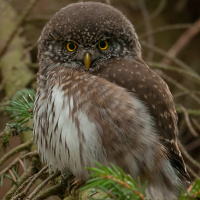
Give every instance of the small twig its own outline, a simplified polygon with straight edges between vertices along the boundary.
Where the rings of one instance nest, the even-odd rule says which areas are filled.
[[[187,190],[188,194],[190,192],[194,185],[194,181],[189,187]],[[187,165],[186,164],[186,166],[187,166]]]
[[[172,84],[180,90],[184,92],[189,92],[189,89],[185,87],[178,82],[174,79],[167,75],[162,72],[161,74],[159,71],[159,75],[163,77],[162,78],[166,80],[166,81],[171,83]]]
[[[193,71],[190,66],[186,64],[182,61],[179,59],[175,57],[173,57],[167,54],[167,52],[162,49],[155,46],[149,44],[143,41],[139,42],[146,48],[150,49],[163,56],[165,56],[170,59],[179,66],[194,73],[198,73],[194,71]]]
[[[35,48],[37,47],[37,42],[36,42],[32,44],[23,51],[23,56],[22,57],[26,56],[25,55],[30,53],[30,51],[31,51]]]
[[[154,38],[152,32],[152,27],[148,11],[144,0],[138,0],[140,9],[142,13],[143,18],[145,23],[146,31],[148,34],[148,43],[152,45],[154,45]],[[147,57],[147,61],[151,61],[153,59],[154,53],[153,51],[149,50],[148,53]]]
[[[179,132],[178,130],[179,134],[179,137],[182,137],[182,135],[186,129],[186,126],[184,118],[180,118],[179,120],[178,127]],[[187,137],[184,137],[183,136],[184,141],[187,140]],[[187,136],[189,137],[190,136],[192,135],[188,134]]]
[[[114,200],[119,200],[117,196],[114,194],[113,194],[111,190],[108,190],[104,191],[105,193],[106,194]]]
[[[37,2],[39,0],[30,0],[29,4],[28,4],[27,8],[25,8],[23,13],[21,15],[18,21],[13,29],[12,33],[9,36],[4,45],[0,51],[0,58],[2,57],[8,48],[10,44],[15,36],[18,30],[24,21],[27,17],[28,15],[31,11],[34,6]]]
[[[193,37],[199,33],[200,29],[195,26],[191,27],[183,33],[173,46],[171,47],[167,54],[171,57],[176,57],[179,52],[191,41]],[[165,58],[160,62],[166,64],[170,64],[170,60],[166,58]],[[198,19],[194,24],[198,26],[200,25],[200,19]]]
[[[17,180],[14,174],[10,169],[9,172],[15,183]]]
[[[158,6],[154,12],[150,15],[151,20],[158,16],[162,11],[163,10],[165,6],[167,1],[165,0],[160,0],[160,2]]]
[[[188,195],[187,196],[187,200],[199,200],[199,198],[198,198],[200,194],[200,190],[198,190],[192,194],[189,194],[193,188],[195,184],[196,180],[194,180],[192,184],[191,184],[187,190]],[[194,178],[196,174],[197,173],[194,173]],[[195,178],[198,179],[200,178],[199,176],[197,175],[199,178]],[[193,172],[192,170],[191,175]]]
[[[186,110],[189,115],[200,116],[200,110],[186,109]],[[183,111],[180,106],[181,105],[176,105],[176,109],[177,113],[183,113]]]
[[[175,67],[170,66],[165,64],[154,62],[148,62],[147,64],[152,68],[156,68],[169,71],[173,71],[178,73],[184,76],[190,78],[188,77],[192,78],[193,81],[199,84],[200,84],[200,76],[196,73],[194,73],[190,71],[183,69],[182,69]]]
[[[184,114],[185,120],[186,123],[191,133],[194,137],[198,137],[199,135],[193,127],[190,121],[189,116],[186,109],[184,108],[186,107],[181,106],[181,108]]]
[[[187,152],[193,151],[195,149],[200,147],[200,138],[196,138],[191,142],[189,142],[189,143],[185,145],[185,150],[186,148]]]
[[[178,145],[182,153],[185,157],[186,158],[192,163],[190,164],[192,164],[196,167],[200,169],[200,163],[193,159],[188,153],[185,149],[184,147],[178,139]]]
[[[186,29],[192,27],[200,28],[200,25],[189,24],[189,23],[187,24],[179,24],[167,25],[156,28],[153,30],[152,29],[152,34],[155,34],[167,31],[176,30],[182,29]],[[142,33],[144,34],[140,34],[139,37],[141,39],[143,39],[147,37],[149,33]]]
[[[193,93],[192,94],[190,90],[182,85],[174,79],[168,76],[162,72],[159,72],[159,75],[162,76],[163,79],[167,80],[167,82],[169,82],[179,89],[180,90],[185,93],[189,93],[191,98],[194,100],[200,105],[200,98],[194,94]],[[193,113],[195,115],[199,115],[199,110],[194,110],[196,111],[190,110],[190,113]],[[179,111],[180,113],[180,108]]]
[[[60,194],[61,191],[62,193],[62,189],[61,189],[63,185],[63,183],[61,182],[53,186],[48,188],[38,195],[34,198],[32,199],[35,200],[43,200],[48,198],[49,197],[53,195]]]
[[[25,173],[26,170],[24,164],[20,158],[19,161],[19,162],[22,167]]]
[[[191,98],[195,100],[199,105],[200,103],[200,98],[194,94],[192,92],[191,94]]]
[[[31,187],[38,178],[44,171],[48,169],[48,166],[45,166],[44,168],[40,170],[36,175],[35,173],[32,177],[31,176],[32,180],[29,180],[27,187],[26,184],[22,186],[26,186],[26,188],[20,193],[14,196],[13,197],[11,200],[22,199],[25,197]],[[16,192],[22,189],[22,187],[20,187]]]
[[[189,90],[188,89],[184,87],[179,83],[175,80],[168,76],[164,74],[161,75],[161,76],[177,87],[184,92],[189,92]],[[185,69],[186,69],[192,73],[197,73],[195,72],[187,65],[180,60],[176,58],[171,58],[174,62]],[[152,46],[142,41],[141,44],[148,48],[150,48],[158,53],[165,56],[166,52],[159,48],[154,46]],[[200,98],[195,95],[196,94],[191,94],[191,98],[193,98],[199,105],[200,103]]]
[[[26,149],[30,149],[31,145],[33,141],[33,139],[31,139],[31,140],[18,146],[11,150],[5,155],[4,154],[3,158],[0,159],[0,166],[12,156],[17,153]]]
[[[191,118],[191,119],[193,123],[196,127],[198,130],[199,132],[200,130],[200,125],[195,118]]]
[[[196,94],[199,95],[200,93],[200,91],[196,91],[192,90],[193,91],[183,92],[178,92],[175,94],[173,94],[173,97],[176,98],[186,95],[192,94]]]
[[[30,152],[24,155],[20,156],[17,158],[12,162],[5,168],[0,172],[0,179],[3,174],[4,174],[10,169],[14,166],[21,160],[25,158],[26,158],[38,155],[38,152],[36,151],[32,152]]]
[[[29,183],[35,176],[35,174],[33,174],[33,175],[27,178],[20,186],[20,188],[19,186],[12,197],[12,199],[13,200],[13,198],[15,198],[18,194],[21,190],[22,191],[25,186],[29,184]],[[22,194],[20,197],[22,200],[25,196],[27,194],[24,194],[24,197]]]
[[[42,14],[42,16],[38,14],[37,16],[32,16],[27,19],[26,22],[27,23],[33,24],[39,21],[40,22],[41,21],[46,22],[50,19],[51,15],[47,15],[43,16]]]
[[[20,185],[25,182],[28,178],[30,175],[31,177],[31,175],[33,171],[32,171],[33,169],[31,165],[26,172],[22,174],[22,176],[18,179],[17,184],[17,185],[14,185],[13,186],[7,193],[3,198],[2,200],[10,200],[12,195],[14,194],[17,189],[17,186],[18,185]]]
[[[27,194],[29,189],[32,185],[36,179],[34,179],[39,177],[38,174],[40,175],[43,174],[41,173],[45,170],[45,166],[44,168],[37,173],[37,174],[34,174],[31,176],[26,180],[25,180],[23,184],[22,183],[18,189],[17,189],[12,197],[12,200],[15,199],[23,199],[26,195]],[[25,187],[27,188],[22,192],[19,194],[18,193]]]
[[[99,176],[105,179],[112,180],[117,183],[121,185],[126,188],[131,189],[132,189],[130,185],[126,182],[118,179],[114,177],[111,175],[106,175],[102,174]],[[134,191],[132,192],[139,196],[142,200],[145,200],[144,196],[142,196],[144,195],[135,190],[131,190]]]
[[[34,198],[41,189],[45,186],[46,186],[47,183],[51,180],[52,180],[61,174],[61,172],[59,171],[55,173],[50,176],[39,185],[27,198],[26,200],[30,200]]]

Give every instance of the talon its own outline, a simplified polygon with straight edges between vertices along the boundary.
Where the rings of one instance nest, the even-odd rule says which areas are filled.
[[[83,182],[82,180],[78,178],[74,178],[71,182],[70,184],[69,191],[70,195],[72,193],[72,189],[77,189],[82,185],[84,184],[84,180]]]
[[[69,180],[70,180],[74,177],[72,173],[68,173],[66,174],[62,173],[61,179],[61,183],[62,182],[67,185],[69,184]]]

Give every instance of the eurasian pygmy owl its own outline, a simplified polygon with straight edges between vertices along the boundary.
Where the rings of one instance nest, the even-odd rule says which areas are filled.
[[[170,200],[178,197],[180,188],[186,189],[190,179],[185,167],[181,154],[177,145],[177,117],[172,96],[168,87],[161,77],[149,68],[142,58],[141,49],[135,29],[128,19],[118,10],[110,6],[101,3],[88,2],[71,4],[65,7],[55,14],[45,26],[39,39],[38,51],[39,69],[37,80],[37,90],[34,114],[34,133],[42,160],[54,169],[58,169],[65,173],[69,170],[75,177],[87,181],[89,172],[84,168],[94,166],[95,160],[106,166],[112,163],[121,168],[136,180],[139,176],[141,181],[149,183],[145,192],[153,199],[163,199]]]

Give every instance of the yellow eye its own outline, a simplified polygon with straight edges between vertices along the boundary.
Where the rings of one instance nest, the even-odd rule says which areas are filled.
[[[66,45],[67,50],[71,52],[76,50],[77,46],[74,42],[68,42]]]
[[[105,39],[105,41],[100,41],[98,45],[99,49],[102,50],[106,50],[108,47],[108,43]]]

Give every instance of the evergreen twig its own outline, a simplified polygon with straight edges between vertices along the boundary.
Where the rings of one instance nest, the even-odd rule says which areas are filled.
[[[106,167],[97,162],[96,163],[98,167],[99,168],[87,168],[92,171],[94,172],[89,175],[93,178],[88,181],[87,180],[87,185],[82,188],[82,190],[94,187],[98,187],[102,190],[107,194],[107,197],[111,197],[115,199],[121,200],[126,199],[133,199],[135,198],[143,200],[145,199],[144,194],[146,186],[146,184],[142,185],[139,179],[138,179],[137,183],[135,182],[131,176],[126,174],[123,170],[117,167],[110,163],[110,167]]]

